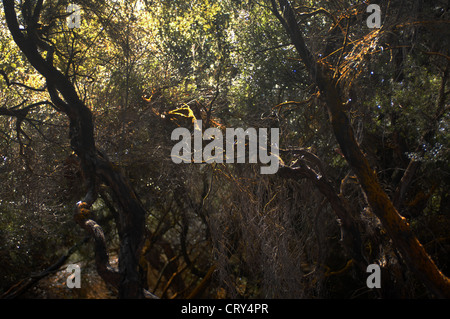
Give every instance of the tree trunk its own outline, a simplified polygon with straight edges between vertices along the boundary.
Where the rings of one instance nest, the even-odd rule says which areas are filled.
[[[380,220],[394,244],[412,271],[417,275],[433,294],[440,298],[450,298],[450,281],[437,267],[413,233],[405,218],[400,215],[378,181],[376,174],[372,169],[356,141],[352,127],[344,109],[339,90],[330,71],[324,65],[317,63],[309,51],[304,41],[303,36],[296,21],[294,11],[287,0],[271,0],[273,12],[285,29],[312,78],[324,97],[334,134],[348,163],[356,175],[360,185],[366,196],[369,205],[373,212]]]
[[[21,29],[18,22],[13,0],[3,0],[6,22],[15,42],[33,67],[46,79],[49,94],[55,107],[67,115],[70,122],[70,140],[72,148],[80,159],[83,172],[86,179],[86,197],[75,205],[75,220],[82,227],[95,239],[96,258],[97,269],[102,278],[119,289],[119,298],[141,298],[145,296],[141,285],[138,264],[141,246],[144,238],[145,211],[133,190],[121,173],[117,171],[106,157],[97,150],[94,139],[94,130],[92,114],[88,107],[80,100],[75,88],[66,76],[53,66],[53,54],[54,48],[39,38],[36,30],[43,4],[43,0],[38,0],[33,10],[27,10],[30,16],[23,16],[27,24],[25,29]],[[120,215],[117,226],[120,238],[119,269],[118,273],[110,267],[102,229],[90,218],[89,209],[97,198],[97,182],[103,182],[111,188],[114,199],[120,211]],[[31,1],[24,1],[23,6],[31,7]],[[45,60],[38,49],[47,52]]]

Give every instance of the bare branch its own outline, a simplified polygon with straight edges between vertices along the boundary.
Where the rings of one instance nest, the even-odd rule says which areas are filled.
[[[69,249],[66,254],[65,254],[58,259],[59,260],[43,271],[37,274],[32,274],[29,278],[22,280],[17,284],[8,289],[4,294],[0,296],[1,299],[14,299],[19,297],[29,289],[35,285],[41,280],[59,270],[73,253],[77,251],[81,246],[89,240],[89,237],[85,237],[82,241],[76,244]]]
[[[311,181],[327,199],[336,215],[341,228],[341,241],[345,250],[346,250],[350,257],[354,259],[358,265],[362,266],[364,259],[362,253],[362,245],[360,233],[357,224],[356,220],[353,219],[352,215],[340,197],[338,196],[336,191],[326,177],[316,172],[303,162],[296,163],[295,167],[289,166],[281,166],[277,174],[282,177],[297,180],[305,178]],[[306,151],[301,152],[309,158],[314,160],[319,167],[323,167],[323,165],[318,163],[319,158],[315,155]]]
[[[14,81],[10,81],[7,74],[4,70],[0,70],[0,75],[2,75],[8,87],[14,85],[16,85],[30,90],[40,92],[44,92],[46,89],[46,84],[45,86],[41,88],[37,88],[31,87],[25,84]]]

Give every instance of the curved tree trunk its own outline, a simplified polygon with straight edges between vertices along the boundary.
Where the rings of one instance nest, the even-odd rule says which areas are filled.
[[[86,196],[75,205],[75,219],[78,224],[94,237],[95,243],[97,270],[102,278],[119,289],[119,298],[141,298],[145,296],[142,288],[138,268],[139,257],[144,235],[145,216],[146,212],[129,184],[121,173],[117,171],[106,157],[98,151],[95,145],[93,120],[91,111],[80,99],[74,87],[67,77],[53,65],[53,47],[39,38],[36,30],[43,4],[43,0],[35,1],[36,5],[32,8],[32,2],[28,0],[24,1],[22,5],[28,9],[21,12],[26,22],[26,29],[20,29],[15,10],[15,2],[11,0],[3,0],[6,22],[15,42],[33,67],[46,79],[48,91],[55,107],[67,115],[70,122],[70,140],[72,148],[80,159],[83,172],[86,179]],[[97,223],[91,219],[89,212],[91,206],[97,198],[97,186],[99,182],[108,185],[111,189],[115,201],[120,211],[117,225],[120,239],[119,271],[113,270],[109,263],[103,232]],[[42,56],[39,50],[46,52],[46,59]]]
[[[339,90],[329,69],[324,65],[317,63],[305,44],[303,36],[297,23],[293,9],[288,0],[271,0],[272,11],[285,29],[313,80],[324,97],[335,137],[348,163],[356,175],[360,185],[366,196],[369,205],[373,212],[379,219],[408,266],[422,281],[435,296],[442,298],[450,298],[450,280],[438,268],[415,236],[405,218],[400,215],[387,195],[382,188],[375,173],[371,167],[355,139],[354,132],[344,109]]]

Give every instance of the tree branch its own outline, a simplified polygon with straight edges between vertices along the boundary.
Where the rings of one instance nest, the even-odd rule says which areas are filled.
[[[355,260],[360,268],[364,262],[364,258],[362,252],[362,243],[360,233],[356,221],[348,209],[331,184],[324,175],[323,171],[319,174],[312,169],[303,161],[297,163],[295,167],[281,165],[277,174],[281,177],[296,180],[305,178],[311,181],[328,201],[337,217],[341,230],[341,242],[348,255]],[[320,161],[314,154],[309,153],[315,162]],[[324,165],[318,164],[321,168]],[[307,151],[303,151],[304,155]]]
[[[31,87],[25,84],[14,81],[10,81],[7,74],[4,70],[0,70],[0,75],[2,75],[8,87],[14,85],[20,86],[25,88],[29,90],[40,92],[44,92],[46,90],[46,86],[45,86],[41,88],[37,88]]]
[[[89,235],[93,237],[95,245],[95,255],[97,270],[104,281],[118,288],[121,281],[121,276],[117,270],[110,265],[109,258],[107,251],[107,247],[103,231],[102,229],[92,218],[89,204],[85,202],[78,202],[76,205],[74,215],[74,219],[80,227],[84,229]]]
[[[40,39],[33,24],[34,19],[38,18],[41,10],[42,1],[38,1],[35,7],[33,19],[30,23],[31,1],[26,1],[23,7],[26,26],[26,36],[19,26],[13,0],[2,0],[7,24],[15,42],[31,64],[39,73],[45,77],[50,95],[54,104],[62,110],[68,116],[70,123],[70,137],[71,147],[79,157],[85,178],[86,195],[83,200],[75,205],[75,217],[78,224],[96,239],[95,243],[97,266],[104,279],[119,285],[119,298],[141,298],[145,296],[141,285],[138,267],[140,252],[143,239],[146,212],[133,190],[121,173],[114,169],[112,163],[102,154],[98,151],[95,145],[93,120],[91,111],[80,99],[75,88],[68,78],[53,65],[53,47]],[[97,198],[97,192],[98,182],[103,182],[111,188],[120,211],[118,227],[120,240],[119,265],[120,278],[108,265],[107,255],[105,255],[106,247],[101,229],[92,219],[85,217],[82,211],[88,211],[91,206]],[[38,48],[42,48],[48,52],[45,60],[40,54]]]
[[[378,181],[377,175],[370,166],[368,161],[361,150],[355,138],[354,131],[346,114],[341,99],[341,93],[329,71],[314,60],[305,43],[291,6],[287,0],[278,0],[279,6],[283,16],[278,11],[275,0],[271,0],[274,14],[285,28],[304,64],[324,97],[334,134],[346,160],[357,176],[361,187],[365,194],[369,205],[374,213],[379,219],[409,267],[422,281],[432,293],[441,298],[450,298],[450,279],[441,272],[415,236],[405,218],[400,215]]]
[[[40,273],[31,275],[29,278],[22,280],[17,284],[8,289],[4,294],[0,296],[1,299],[14,299],[19,297],[29,289],[39,282],[41,280],[51,274],[59,270],[73,253],[78,250],[78,248],[88,241],[90,237],[85,237],[82,241],[76,244],[69,249],[66,254],[65,254],[58,259],[58,261]]]
[[[443,72],[439,89],[435,115],[431,120],[431,124],[429,129],[423,134],[420,140],[419,146],[415,149],[422,157],[425,152],[422,146],[424,142],[428,142],[436,134],[437,128],[437,124],[441,118],[445,113],[445,101],[446,103],[445,94],[445,89],[447,84],[450,64],[450,60],[448,60],[444,72]],[[399,183],[396,188],[393,198],[393,202],[396,209],[400,209],[407,191],[412,181],[415,174],[419,168],[422,162],[415,160],[417,159],[412,158],[409,163]]]

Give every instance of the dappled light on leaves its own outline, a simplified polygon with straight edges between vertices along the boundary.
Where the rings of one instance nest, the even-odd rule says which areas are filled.
[[[431,5],[424,1],[379,1],[380,25],[368,23],[367,1],[204,0],[108,1],[2,1],[0,11],[0,295],[5,298],[281,298],[424,298],[449,297],[449,150],[449,9],[444,0]],[[247,151],[240,161],[211,160],[210,156],[195,161],[170,158],[177,141],[170,139],[175,129],[184,129],[186,139],[201,137],[192,148],[208,149],[213,160],[227,147],[211,148],[229,128],[242,128],[242,140],[233,137],[233,151],[241,141]],[[248,132],[267,130],[279,167],[275,174],[261,174],[262,162],[251,160],[250,147],[254,140],[270,157],[269,147]],[[64,269],[75,263],[84,268],[80,291],[65,287]],[[367,266],[376,264],[382,277],[376,288],[367,286]],[[68,23],[68,5],[80,6],[76,27]],[[201,136],[207,129],[216,136]]]

